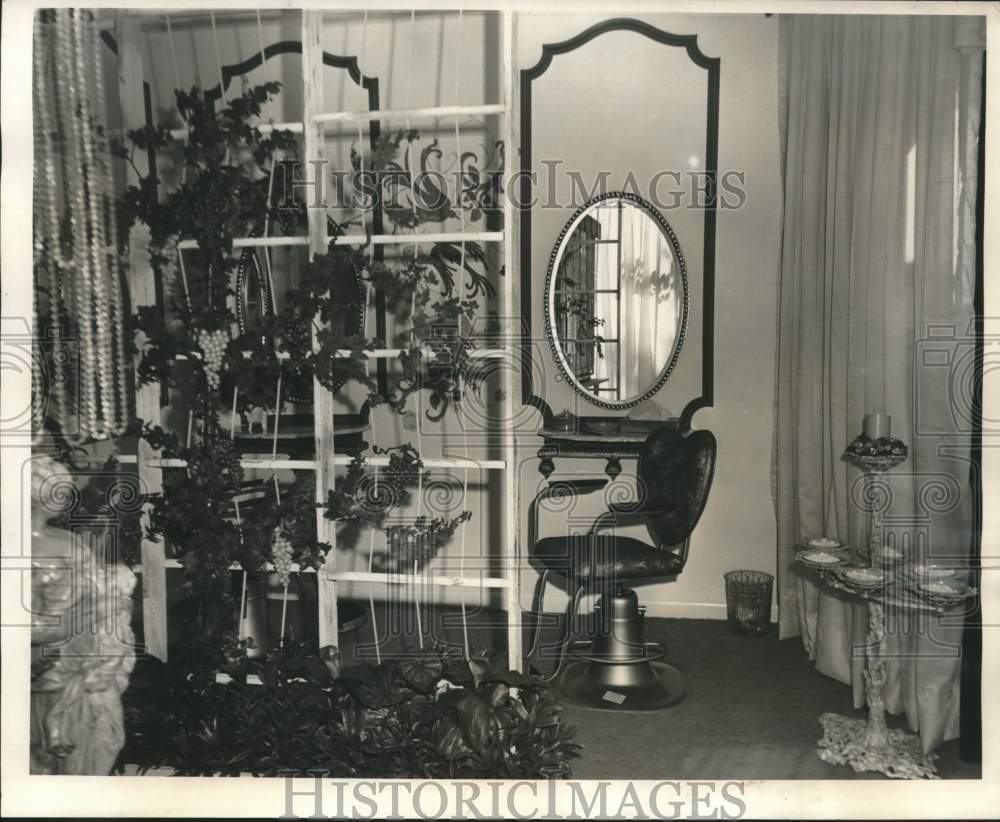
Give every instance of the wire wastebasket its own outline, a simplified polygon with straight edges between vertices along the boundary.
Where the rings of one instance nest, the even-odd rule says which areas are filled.
[[[746,635],[762,635],[768,632],[770,625],[771,605],[774,577],[767,573],[749,570],[735,570],[724,574],[727,603],[727,619],[729,628],[735,633]]]

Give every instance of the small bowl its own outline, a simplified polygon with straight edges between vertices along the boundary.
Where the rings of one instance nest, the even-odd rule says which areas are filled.
[[[619,432],[622,424],[620,420],[612,419],[606,420],[586,420],[585,425],[586,429],[593,434],[604,435],[614,434]]]
[[[843,581],[858,588],[869,589],[878,589],[884,587],[887,582],[886,574],[879,569],[869,568],[861,566],[839,566],[836,573]]]

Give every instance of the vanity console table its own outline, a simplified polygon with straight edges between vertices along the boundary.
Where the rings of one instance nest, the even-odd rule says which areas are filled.
[[[606,459],[605,473],[613,480],[622,472],[621,459],[638,459],[642,445],[651,432],[662,427],[680,427],[679,419],[661,420],[629,420],[621,421],[604,417],[591,419],[579,418],[571,430],[554,427],[549,423],[538,432],[544,442],[537,454],[539,461],[539,472],[547,479],[555,470],[554,458]]]

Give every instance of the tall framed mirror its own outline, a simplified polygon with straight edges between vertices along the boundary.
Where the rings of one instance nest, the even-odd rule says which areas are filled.
[[[520,87],[520,171],[516,196],[520,214],[520,262],[522,313],[522,401],[541,410],[544,427],[565,410],[578,417],[651,415],[689,428],[695,411],[714,402],[714,282],[720,61],[701,52],[696,34],[674,34],[641,19],[623,18],[595,22],[575,15],[536,15],[530,30],[519,32]]]

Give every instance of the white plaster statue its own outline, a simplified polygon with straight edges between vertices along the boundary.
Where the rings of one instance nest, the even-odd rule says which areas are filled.
[[[107,775],[111,770],[125,739],[121,698],[135,661],[135,641],[130,625],[135,574],[122,564],[105,562],[105,541],[93,527],[78,531],[52,527],[46,520],[75,502],[77,494],[69,469],[48,457],[35,457],[32,467],[32,648],[30,758],[32,774]]]

